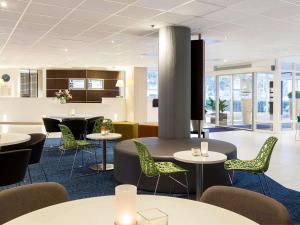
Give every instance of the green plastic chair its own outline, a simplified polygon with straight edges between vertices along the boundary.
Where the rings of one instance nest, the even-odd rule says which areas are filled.
[[[63,144],[61,149],[61,153],[57,166],[58,167],[61,161],[62,157],[65,153],[66,150],[74,150],[76,151],[74,156],[71,170],[70,175],[71,178],[72,176],[76,159],[78,152],[87,148],[90,147],[90,143],[88,141],[84,140],[76,140],[70,129],[67,126],[63,125],[58,125],[60,129],[62,134]]]
[[[102,119],[97,119],[94,125],[93,129],[93,133],[100,133],[101,126],[102,128],[103,126],[107,128],[108,129],[110,133],[114,133],[115,132],[113,124],[111,119],[104,119],[100,118]]]
[[[157,177],[157,180],[155,188],[154,195],[156,195],[157,189],[159,182],[161,176],[163,175],[167,176],[172,180],[184,187],[186,188],[188,197],[189,197],[189,192],[188,181],[187,176],[188,170],[184,169],[172,162],[155,162],[149,152],[146,146],[141,142],[135,139],[133,139],[133,141],[137,149],[141,168],[141,172],[138,179],[137,186],[138,187],[143,173],[146,177]],[[185,175],[186,183],[187,184],[184,184],[177,180],[173,177],[170,175],[177,174],[181,174],[181,173]]]
[[[255,174],[259,177],[259,180],[264,194],[266,194],[264,187],[261,180],[260,175],[262,175],[264,179],[270,194],[270,191],[269,186],[265,176],[265,172],[268,170],[271,157],[273,150],[275,145],[278,140],[279,139],[273,136],[267,139],[263,145],[255,159],[251,160],[241,160],[237,159],[231,160],[227,160],[224,165],[224,168],[229,171],[230,170],[234,172],[234,170],[247,172]],[[233,183],[233,176],[231,177],[228,173],[231,183],[232,185]]]

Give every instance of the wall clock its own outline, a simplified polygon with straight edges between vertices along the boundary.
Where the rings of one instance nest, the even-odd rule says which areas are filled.
[[[4,82],[9,82],[10,80],[10,75],[6,74],[4,74],[3,73],[2,78]]]

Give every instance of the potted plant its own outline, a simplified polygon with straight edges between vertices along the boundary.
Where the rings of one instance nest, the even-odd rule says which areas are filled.
[[[65,104],[67,100],[68,101],[72,99],[72,95],[70,94],[69,90],[65,89],[66,90],[60,90],[57,92],[55,92],[56,97],[60,102],[61,104]]]
[[[227,115],[228,114],[224,113],[226,109],[229,106],[226,104],[226,100],[223,100],[219,99],[219,119],[220,121],[227,120]],[[210,97],[209,97],[208,101],[206,105],[207,110],[216,111],[216,101]]]

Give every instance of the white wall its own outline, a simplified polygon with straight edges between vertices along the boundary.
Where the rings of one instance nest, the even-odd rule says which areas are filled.
[[[103,98],[102,103],[73,103],[61,104],[54,98],[6,98],[2,97],[4,98],[0,98],[0,122],[14,122],[12,123],[25,122],[29,123],[31,122],[38,123],[42,123],[42,117],[45,116],[57,117],[70,115],[71,110],[75,110],[76,115],[84,115],[89,117],[96,116],[104,116],[105,118],[109,118],[115,121],[122,121],[126,120],[125,115],[125,99],[121,98]]]
[[[18,69],[6,69],[0,68],[0,76],[1,78],[3,74],[9,74],[11,78],[9,82],[5,83],[4,87],[0,87],[0,98],[1,96],[12,97],[19,97],[20,95],[20,70]],[[7,93],[6,89],[10,89],[11,90],[9,95],[5,94]],[[4,91],[3,89],[5,88],[6,90]]]
[[[130,67],[126,69],[126,80],[125,84],[126,88],[126,100],[127,116],[127,121],[146,122],[147,120],[147,68],[143,67]]]

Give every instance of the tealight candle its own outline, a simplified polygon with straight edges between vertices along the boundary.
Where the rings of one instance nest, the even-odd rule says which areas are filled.
[[[70,116],[75,116],[76,112],[75,113],[75,109],[71,109],[70,114],[72,115]]]
[[[106,133],[106,128],[105,127],[101,127],[100,131],[101,135],[105,135]]]
[[[201,154],[201,150],[198,148],[192,148],[191,151],[192,151],[192,155],[195,156],[200,156]]]
[[[135,185],[130,185],[124,184],[126,185],[120,185],[115,188],[115,193],[116,199],[115,206],[116,204],[115,225],[136,225],[137,221],[136,200],[137,193],[137,189]]]
[[[208,142],[201,142],[201,154],[202,156],[207,157],[208,155]]]

